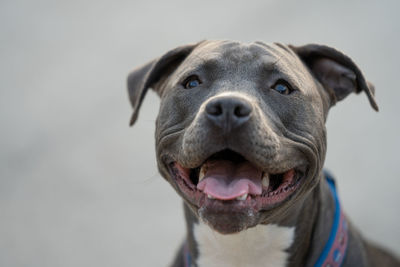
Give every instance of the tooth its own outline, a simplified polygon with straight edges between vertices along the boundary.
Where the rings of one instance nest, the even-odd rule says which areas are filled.
[[[199,182],[203,179],[205,175],[205,171],[203,166],[202,166],[199,173]]]
[[[262,185],[266,188],[268,188],[269,184],[269,174],[267,173],[265,173],[262,179]]]
[[[208,194],[207,193],[207,197],[210,199],[216,199],[214,197]]]
[[[243,201],[244,199],[245,201],[248,195],[247,193],[246,193],[242,195],[237,197],[236,199],[239,200]]]

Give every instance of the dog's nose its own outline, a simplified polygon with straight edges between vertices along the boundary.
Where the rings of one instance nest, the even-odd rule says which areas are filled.
[[[252,106],[247,100],[241,98],[235,97],[219,97],[214,99],[207,103],[205,109],[207,118],[216,126],[226,131],[229,131],[243,124],[251,118]]]

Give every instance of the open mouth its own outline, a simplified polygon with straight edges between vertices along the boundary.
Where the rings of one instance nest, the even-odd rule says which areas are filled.
[[[242,206],[251,206],[257,210],[270,208],[288,199],[297,189],[306,173],[306,166],[301,166],[285,170],[279,173],[269,173],[258,168],[239,154],[230,150],[224,150],[213,155],[204,162],[201,166],[191,169],[182,167],[178,162],[173,162],[169,164],[170,170],[183,194],[194,204],[199,207],[205,203],[215,202],[226,203],[235,203]]]

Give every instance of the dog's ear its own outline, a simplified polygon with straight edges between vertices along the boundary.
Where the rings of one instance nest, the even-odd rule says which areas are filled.
[[[133,70],[129,75],[127,81],[129,98],[133,108],[133,112],[130,123],[131,127],[137,119],[139,112],[139,110],[148,89],[151,88],[160,94],[160,82],[174,71],[179,65],[193,50],[199,43],[197,43],[178,47],[168,52],[162,56],[153,60],[146,64]]]
[[[353,61],[349,57],[337,50],[328,46],[313,44],[303,46],[290,46],[291,49],[295,51],[300,58],[308,67],[313,74],[329,93],[332,105],[343,99],[352,92],[359,93],[363,91],[367,94],[370,104],[378,112],[378,107],[374,95],[374,86],[365,79],[361,71]]]

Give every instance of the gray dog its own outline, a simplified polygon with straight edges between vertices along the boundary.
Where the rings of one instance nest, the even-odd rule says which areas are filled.
[[[329,109],[352,92],[365,92],[372,107],[377,110],[373,86],[365,80],[360,70],[349,57],[332,48],[320,45],[288,46],[277,43],[267,44],[259,42],[248,44],[229,41],[204,41],[196,44],[179,47],[135,70],[128,77],[129,97],[134,110],[130,125],[136,121],[140,107],[148,89],[152,88],[161,97],[161,104],[156,123],[156,145],[158,168],[162,175],[174,188],[184,201],[185,216],[187,223],[187,236],[172,266],[332,266],[400,266],[400,262],[388,253],[364,240],[343,213],[336,191],[333,178],[322,170],[326,152],[326,131],[325,124]]]

